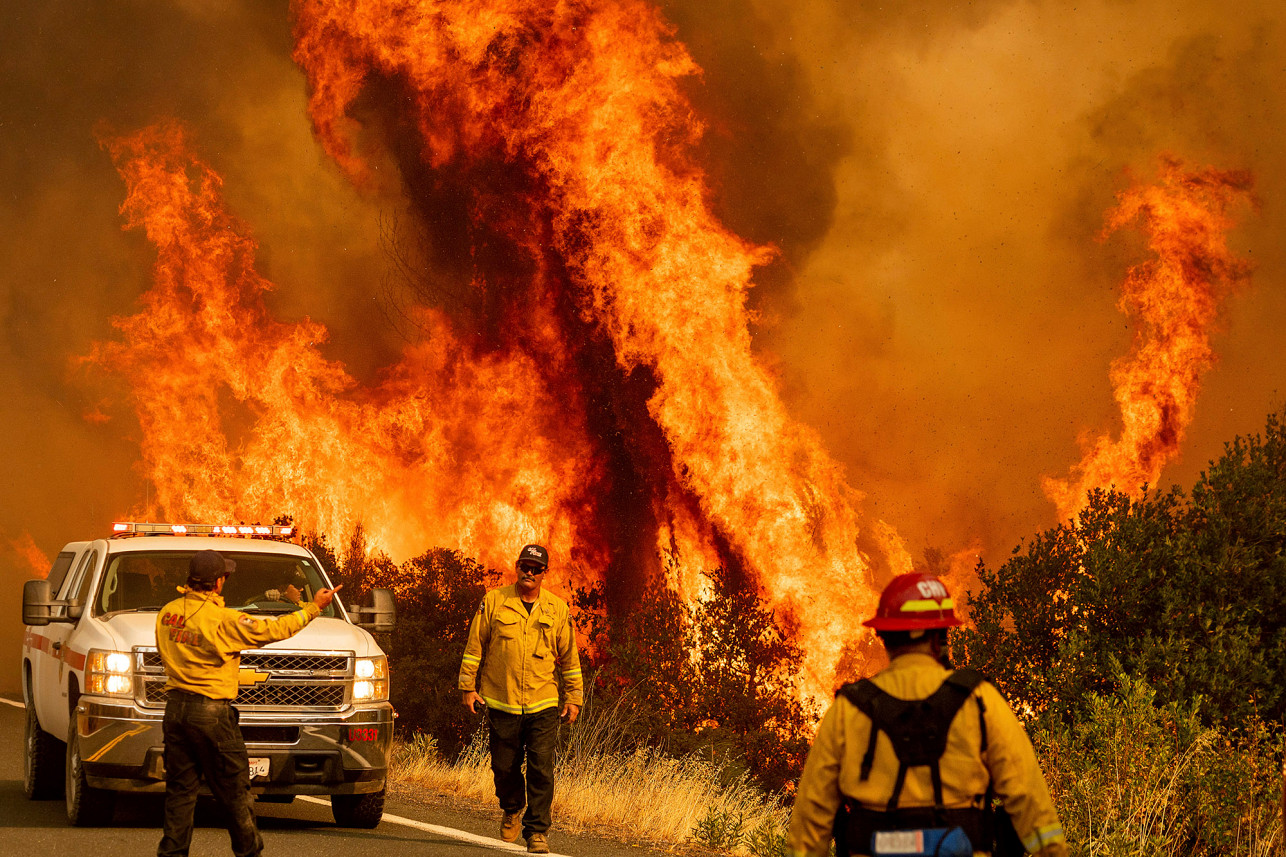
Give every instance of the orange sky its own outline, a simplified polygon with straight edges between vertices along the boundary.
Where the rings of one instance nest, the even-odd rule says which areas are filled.
[[[1219,362],[1206,377],[1186,443],[1162,480],[1188,485],[1230,437],[1262,428],[1265,414],[1286,404],[1282,201],[1286,199],[1285,32],[1276,3],[1031,3],[917,4],[912,14],[893,4],[727,0],[661,6],[704,73],[687,90],[708,128],[699,153],[712,181],[716,213],[739,235],[782,251],[754,280],[755,347],[777,375],[790,412],[816,430],[874,516],[894,525],[917,557],[927,546],[951,552],[976,544],[995,563],[1026,535],[1055,523],[1040,477],[1065,475],[1079,457],[1078,434],[1113,431],[1118,423],[1107,370],[1129,347],[1130,333],[1115,301],[1127,267],[1147,259],[1142,239],[1129,230],[1095,241],[1128,169],[1150,178],[1162,150],[1200,165],[1251,170],[1263,209],[1244,218],[1229,243],[1256,268],[1251,282],[1226,302],[1214,346]],[[223,178],[226,203],[257,237],[261,272],[278,286],[268,304],[285,321],[309,316],[330,329],[325,353],[362,381],[393,361],[410,334],[398,310],[407,293],[389,244],[408,232],[407,210],[394,181],[368,195],[357,192],[322,153],[308,126],[303,76],[290,59],[291,36],[285,3],[10,3],[0,24],[0,246],[8,263],[0,277],[0,379],[7,392],[0,428],[7,453],[0,461],[0,570],[9,592],[25,578],[25,536],[48,555],[69,540],[93,535],[150,491],[135,470],[139,430],[110,406],[121,394],[74,370],[72,360],[111,335],[109,316],[132,313],[149,284],[154,251],[141,234],[121,230],[122,182],[93,135],[100,122],[125,132],[167,116],[189,124],[203,156]],[[16,625],[4,624],[0,644],[16,650]]]

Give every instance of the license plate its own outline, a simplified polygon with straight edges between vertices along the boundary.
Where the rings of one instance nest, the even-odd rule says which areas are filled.
[[[249,761],[249,773],[251,779],[268,776],[270,768],[270,760],[267,758],[251,758]]]

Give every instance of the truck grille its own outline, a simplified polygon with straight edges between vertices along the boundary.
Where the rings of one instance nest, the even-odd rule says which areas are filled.
[[[339,710],[347,703],[353,676],[353,654],[349,652],[295,652],[280,650],[252,650],[241,653],[241,669],[268,675],[254,684],[242,684],[234,702],[238,707],[260,709],[305,707],[324,710]],[[156,649],[138,648],[135,652],[136,670],[139,675],[138,702],[145,707],[164,707],[166,699],[166,679],[160,655]]]

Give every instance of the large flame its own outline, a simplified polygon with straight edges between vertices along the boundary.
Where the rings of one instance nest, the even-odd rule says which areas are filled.
[[[702,571],[718,563],[731,566],[768,599],[806,652],[806,691],[828,695],[843,657],[845,673],[863,669],[857,621],[874,610],[873,556],[889,571],[909,570],[909,559],[891,528],[877,522],[859,529],[859,499],[811,430],[790,418],[752,348],[746,298],[753,270],[772,255],[732,234],[711,214],[705,182],[689,151],[701,132],[677,83],[698,70],[653,9],[642,2],[307,2],[296,3],[296,58],[308,75],[314,124],[325,149],[359,182],[371,176],[370,156],[396,160],[406,191],[422,215],[445,200],[466,216],[463,281],[437,309],[418,310],[426,335],[378,385],[363,388],[318,350],[327,333],[310,320],[288,325],[270,317],[261,298],[270,285],[253,270],[254,242],[222,205],[217,175],[190,153],[179,129],[166,126],[108,143],[130,191],[122,212],[158,246],[157,281],[140,314],[116,321],[125,341],[100,345],[94,359],[129,378],[142,426],[144,466],[165,515],[261,519],[289,510],[306,526],[341,534],[361,521],[372,543],[398,557],[436,545],[457,546],[502,569],[526,539],[546,540],[573,582],[603,579],[622,608],[644,580],[661,578],[689,598],[702,595]]]
[[[154,287],[144,295],[141,313],[114,321],[125,340],[97,345],[92,358],[128,379],[142,431],[142,470],[155,486],[160,513],[183,521],[266,520],[288,511],[310,528],[342,537],[362,522],[378,548],[403,557],[438,544],[467,545],[499,563],[525,541],[539,538],[567,548],[575,561],[565,564],[563,575],[601,563],[602,542],[577,531],[586,490],[597,480],[598,459],[587,443],[583,422],[551,399],[531,358],[516,352],[471,353],[432,312],[423,315],[433,334],[407,352],[376,388],[364,390],[319,351],[327,331],[309,320],[287,325],[270,317],[262,298],[271,285],[254,271],[256,244],[223,205],[218,176],[190,152],[181,127],[167,124],[107,142],[129,189],[122,211],[131,227],[142,226],[158,249]]]
[[[1105,435],[1083,440],[1084,456],[1067,479],[1044,477],[1042,486],[1064,520],[1084,509],[1090,489],[1111,487],[1136,496],[1145,484],[1155,484],[1165,464],[1177,454],[1193,415],[1202,377],[1216,360],[1210,341],[1222,297],[1248,276],[1251,268],[1227,247],[1226,234],[1235,223],[1231,212],[1237,204],[1250,200],[1251,176],[1243,171],[1189,170],[1177,160],[1165,158],[1158,184],[1137,186],[1119,194],[1117,205],[1109,212],[1103,236],[1139,220],[1156,258],[1129,269],[1118,305],[1134,327],[1134,341],[1129,355],[1112,363],[1111,379],[1124,426],[1118,440]]]

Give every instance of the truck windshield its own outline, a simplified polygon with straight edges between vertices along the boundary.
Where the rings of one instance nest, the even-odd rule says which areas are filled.
[[[275,613],[295,611],[300,604],[311,601],[316,591],[328,584],[312,563],[301,557],[220,550],[222,554],[236,563],[235,571],[225,581],[223,595],[227,606],[251,612]],[[177,589],[185,583],[192,551],[121,552],[111,557],[94,605],[98,614],[124,611],[154,611],[180,596]],[[334,604],[322,611],[323,616],[335,616]]]

